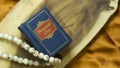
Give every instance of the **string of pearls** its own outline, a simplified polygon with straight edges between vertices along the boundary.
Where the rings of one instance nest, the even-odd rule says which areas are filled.
[[[6,53],[0,51],[0,57],[11,60],[12,61],[20,63],[20,64],[31,65],[39,66],[40,65],[54,65],[62,62],[61,61],[59,58],[49,57],[49,56],[42,53],[36,50],[32,47],[30,47],[30,45],[18,38],[11,35],[7,34],[0,33],[0,38],[10,40],[8,41],[12,41],[26,50],[30,53],[34,55],[32,56],[38,57],[40,59],[44,60],[44,64],[43,62],[30,60],[29,59],[16,56],[10,55]]]

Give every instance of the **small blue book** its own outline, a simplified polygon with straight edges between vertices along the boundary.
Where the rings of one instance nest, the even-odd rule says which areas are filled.
[[[43,52],[44,54],[48,54],[49,56],[53,56],[67,46],[72,40],[69,36],[58,23],[55,19],[51,14],[49,10],[45,7],[43,7],[43,8],[30,18],[25,22],[21,24],[18,28],[26,37],[30,42],[34,48],[38,50],[39,52]]]

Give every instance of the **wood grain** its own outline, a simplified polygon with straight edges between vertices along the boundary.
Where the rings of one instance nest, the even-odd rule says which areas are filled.
[[[95,1],[87,0],[63,0],[65,1],[57,0],[24,0],[20,0],[17,4],[2,21],[0,25],[0,32],[5,33],[11,34],[20,38],[23,38],[23,36],[19,30],[17,28],[19,25],[25,21],[32,15],[36,12],[39,11],[37,10],[43,6],[47,6],[56,19],[67,33],[70,35],[73,40],[73,42],[66,48],[62,51],[61,50],[60,54],[62,57],[63,58],[73,49],[89,32],[92,28],[96,22],[99,17],[99,15],[102,11],[106,11],[113,10],[113,9],[110,5],[109,7],[110,0],[93,0]],[[37,59],[32,57],[34,56],[30,56],[30,54],[17,46],[16,45],[16,44],[9,42],[6,41],[1,39],[0,44],[1,51],[9,52],[11,54],[18,55],[24,57],[32,58],[33,59]],[[4,68],[33,68],[35,67],[25,66],[17,63],[5,61],[2,59],[0,59],[0,66]],[[4,65],[5,63],[6,65],[6,66]],[[63,64],[65,65],[64,62]],[[60,68],[60,66],[58,67]]]

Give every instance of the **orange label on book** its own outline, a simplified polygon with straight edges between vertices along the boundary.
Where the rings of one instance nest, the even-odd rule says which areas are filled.
[[[34,31],[40,39],[40,40],[49,39],[53,37],[54,33],[57,29],[56,27],[50,19],[45,20],[47,21],[42,21],[37,24],[37,28],[35,29],[34,30]]]

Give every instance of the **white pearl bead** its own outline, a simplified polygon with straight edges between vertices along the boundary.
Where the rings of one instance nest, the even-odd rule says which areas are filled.
[[[33,65],[33,60],[29,60],[28,63],[29,65]]]
[[[13,36],[9,35],[7,39],[11,41],[13,38]]]
[[[8,34],[5,34],[3,35],[6,40],[8,38]]]
[[[23,62],[23,58],[18,58],[18,63],[22,63]]]
[[[23,42],[22,43],[20,46],[23,48],[25,47],[23,46],[27,43]]]
[[[57,58],[56,57],[54,62],[57,63],[61,63],[61,60]]]
[[[23,42],[22,41],[21,39],[17,39],[16,43],[19,45]]]
[[[41,59],[45,56],[44,55],[43,53],[39,53],[38,57]]]
[[[22,40],[17,38],[18,37],[14,37],[13,40],[16,44],[20,45],[22,42]]]
[[[50,60],[49,59],[49,56],[48,55],[44,55],[43,59],[46,61]]]
[[[25,50],[29,50],[30,46],[28,44],[24,44],[24,48]]]
[[[29,49],[29,53],[32,53],[36,50],[32,47],[30,48]]]
[[[61,63],[61,60],[59,59],[58,63]]]
[[[2,57],[6,59],[8,58],[8,54],[4,53],[3,53]]]
[[[58,63],[61,63],[61,61],[62,60],[58,59]]]
[[[13,61],[17,62],[18,61],[18,57],[16,56],[14,56],[13,59]]]
[[[14,58],[12,57],[14,56],[10,55],[8,56],[9,60],[12,60]]]
[[[39,62],[38,61],[34,61],[34,63],[32,63],[36,66],[39,66]]]
[[[45,62],[46,65],[50,65],[54,63],[61,63],[61,60],[57,58],[51,57],[47,56],[49,55],[45,55],[42,53],[38,53],[40,52],[34,49],[34,48],[29,46],[28,44],[24,42],[24,43],[22,43],[23,41],[20,39],[16,37],[11,36],[13,35],[4,34],[0,33],[0,37],[3,38],[10,40],[11,40],[17,44],[20,45],[21,43],[21,48],[22,47],[26,50],[28,50],[31,54],[32,52],[35,57],[40,57],[38,58],[45,60],[43,61],[48,61],[50,62]],[[28,65],[33,65],[37,66],[40,65],[39,61],[28,60],[27,58],[23,59],[24,58],[19,58],[16,56],[9,55],[5,53],[0,52],[0,57],[7,58],[10,60],[12,60],[16,62],[26,64],[24,65],[30,64]]]
[[[0,56],[1,58],[3,54],[0,50]]]
[[[33,53],[33,54],[35,57],[39,55],[39,53],[36,49]]]
[[[0,37],[3,38],[3,33],[0,33]]]
[[[50,63],[53,63],[55,61],[54,57],[50,57],[49,60]]]
[[[16,38],[15,36],[13,39],[13,42],[17,42],[18,40],[17,36]]]
[[[26,66],[28,63],[28,59],[24,58],[26,59],[23,59],[23,62]]]

